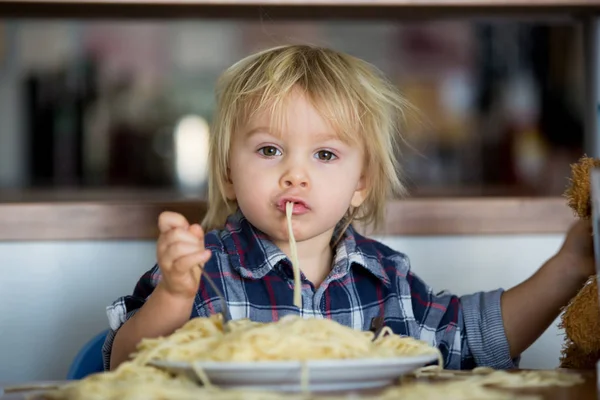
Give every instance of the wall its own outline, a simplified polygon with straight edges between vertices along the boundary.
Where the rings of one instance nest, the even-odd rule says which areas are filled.
[[[139,275],[154,264],[154,242],[3,242],[0,246],[0,381],[19,382],[31,380],[63,379],[78,349],[92,336],[108,326],[103,308],[119,295],[131,292]],[[530,276],[538,267],[558,249],[562,240],[562,235],[528,235],[524,236],[437,237],[398,237],[382,238],[385,243],[409,255],[415,272],[437,290],[448,289],[460,294],[482,289],[507,288]],[[522,367],[552,368],[557,366],[562,338],[554,324],[523,356]]]

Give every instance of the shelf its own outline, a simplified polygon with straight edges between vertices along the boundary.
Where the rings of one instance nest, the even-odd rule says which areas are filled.
[[[0,17],[59,17],[92,18],[166,18],[174,17],[235,18],[258,18],[262,15],[274,19],[317,19],[321,18],[400,19],[423,17],[429,18],[436,15],[459,17],[463,18],[472,15],[528,14],[533,13],[537,15],[541,13],[562,17],[567,13],[588,17],[590,12],[600,12],[600,0],[344,0],[166,0],[34,0],[4,1],[0,0]]]
[[[389,204],[386,216],[386,223],[379,234],[388,235],[444,235],[519,234],[564,233],[575,220],[574,214],[566,204],[566,200],[560,197],[538,198],[499,197],[495,198],[445,198],[415,199],[395,201]]]
[[[46,202],[12,202],[0,203],[0,241],[57,240],[154,240],[157,236],[156,224],[159,213],[164,210],[180,212],[191,221],[200,221],[206,210],[206,203],[191,199],[174,200],[154,199],[149,196],[136,200],[124,197],[118,200],[102,201],[87,200]],[[564,233],[575,218],[562,197],[546,198],[450,198],[412,199],[393,201],[389,203],[385,225],[380,231],[366,233],[382,235],[458,235]]]
[[[309,6],[414,6],[433,8],[431,7],[449,6],[455,7],[466,6],[486,7],[501,6],[567,6],[594,6],[599,4],[599,0],[15,0],[11,1],[0,1],[4,3],[23,4],[48,4],[59,5],[63,4],[72,5],[96,4],[105,5],[109,4],[128,5],[151,5],[155,4],[176,6],[181,5],[196,5],[200,6],[208,5],[248,6],[246,5],[261,6],[275,5],[280,6],[296,5]]]

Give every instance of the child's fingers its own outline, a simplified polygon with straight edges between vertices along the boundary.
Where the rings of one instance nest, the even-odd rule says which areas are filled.
[[[202,267],[211,257],[211,252],[208,250],[203,250],[181,257],[174,262],[172,267],[175,272],[182,273],[192,270],[198,266]]]
[[[204,232],[202,228],[199,224],[194,224],[190,226],[189,231],[191,233],[199,239],[202,240],[204,240]]]
[[[171,261],[170,265],[174,264],[180,259],[191,254],[204,251],[204,248],[197,245],[197,243],[195,244],[184,242],[175,242],[168,246],[165,253],[166,257],[164,258]]]
[[[186,218],[182,215],[178,213],[167,211],[160,213],[158,220],[158,228],[161,233],[165,233],[175,228],[179,228],[187,230],[189,226],[189,223]]]
[[[194,278],[194,281],[199,283],[200,281],[200,275],[202,274],[202,270],[204,266],[210,259],[212,255],[212,254],[210,250],[205,250],[203,251],[204,255],[203,261],[199,262],[197,266],[197,267],[192,269],[191,272]]]
[[[180,229],[176,228],[169,231],[160,235],[157,244],[157,249],[159,253],[166,252],[168,247],[173,244],[178,242],[182,242],[192,244],[203,247],[203,242],[199,241],[197,237],[187,230]]]

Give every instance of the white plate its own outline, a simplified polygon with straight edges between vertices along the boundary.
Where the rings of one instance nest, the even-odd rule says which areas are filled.
[[[403,375],[437,360],[437,355],[424,355],[418,356],[391,358],[368,359],[319,360],[306,362],[310,391],[326,391],[351,390],[384,387],[388,385]],[[212,384],[225,388],[250,388],[283,391],[302,391],[301,379],[302,373],[302,363],[295,361],[283,361],[281,362],[197,362],[193,364],[202,369]],[[162,361],[155,360],[150,363],[155,366],[179,374],[183,373],[199,382],[191,363]]]

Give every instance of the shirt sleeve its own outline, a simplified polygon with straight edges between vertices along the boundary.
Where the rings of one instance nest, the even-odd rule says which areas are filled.
[[[434,293],[432,289],[413,273],[409,271],[406,277],[410,288],[412,308],[417,326],[419,338],[439,348],[444,358],[445,369],[470,369],[480,366],[491,367],[497,369],[510,369],[518,366],[519,359],[512,359],[503,324],[500,301],[504,289],[487,292],[480,292],[459,297],[446,292]]]
[[[505,333],[501,309],[502,288],[489,292],[483,292],[462,296],[460,300],[462,311],[466,344],[477,366],[486,366],[498,369],[507,369],[518,368],[520,357],[511,359],[509,344]]]
[[[103,363],[105,371],[110,368],[110,357],[115,336],[120,327],[140,309],[154,290],[160,279],[160,270],[157,264],[151,269],[143,274],[137,283],[132,294],[118,298],[111,305],[106,308],[107,315],[109,323],[109,330],[105,341],[102,348]]]

